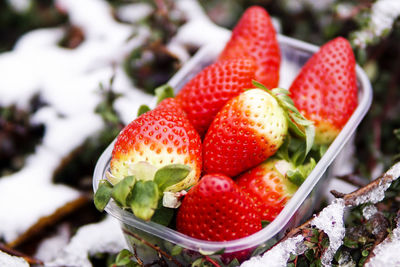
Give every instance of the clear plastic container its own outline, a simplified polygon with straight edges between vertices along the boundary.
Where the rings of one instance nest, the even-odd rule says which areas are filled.
[[[158,259],[158,253],[146,243],[150,243],[157,246],[162,250],[169,254],[176,245],[183,248],[175,259],[184,265],[190,264],[199,255],[219,251],[224,248],[224,259],[228,260],[230,255],[237,255],[241,252],[248,258],[255,249],[269,246],[284,235],[285,231],[298,225],[307,219],[311,214],[318,201],[325,183],[329,174],[329,167],[349,140],[369,108],[372,100],[372,91],[370,83],[363,70],[358,65],[356,69],[358,82],[359,96],[358,107],[337,137],[305,181],[273,222],[258,232],[244,238],[225,242],[213,242],[200,240],[189,237],[174,230],[152,222],[145,222],[137,218],[131,213],[121,209],[111,200],[105,210],[120,221],[122,228],[132,234],[124,233],[128,243],[133,252],[135,247],[138,255],[146,264]],[[297,74],[308,58],[320,48],[304,42],[280,35],[278,39],[280,45],[282,57],[281,62],[281,87],[288,88],[292,80]],[[202,69],[213,62],[223,48],[224,44],[203,46],[191,60],[187,62],[179,72],[168,83],[178,92],[186,82]],[[105,174],[108,170],[114,142],[104,152],[98,161],[95,169],[93,183],[94,191],[97,190],[99,180],[106,178]],[[171,266],[175,264],[170,262]]]

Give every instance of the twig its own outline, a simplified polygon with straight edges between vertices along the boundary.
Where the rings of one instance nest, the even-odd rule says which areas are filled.
[[[34,265],[39,265],[44,266],[44,265],[43,261],[31,257],[23,253],[9,247],[4,244],[0,243],[0,251],[3,251],[11,255],[21,257],[25,259],[29,264]]]
[[[207,255],[205,255],[204,258],[214,266],[217,267],[221,267],[217,262]]]
[[[137,263],[141,266],[143,266],[143,261],[138,257],[137,252],[136,245],[135,243],[133,247],[134,251],[134,256],[137,261]]]
[[[346,195],[343,193],[339,192],[335,190],[331,190],[330,192],[334,197],[338,198],[342,198]]]
[[[123,228],[124,229],[122,229],[124,233],[129,235],[135,238],[144,244],[150,247],[165,257],[169,260],[175,263],[177,266],[182,267],[184,266],[180,263],[170,255],[164,251],[162,250],[157,246],[150,243],[139,236]]]
[[[353,174],[347,174],[349,175],[336,176],[337,178],[353,185],[359,187],[363,187],[368,184],[367,183],[366,180],[362,179],[360,176]]]
[[[386,185],[394,181],[398,177],[394,177],[387,172],[382,175],[367,185],[351,193],[345,194],[341,193],[332,189],[331,193],[336,197],[341,198],[345,201],[345,205],[351,207],[357,206],[359,204],[357,200],[362,196],[367,194],[377,188],[377,187]],[[309,229],[312,228],[311,223],[314,217],[308,220],[301,225],[291,230],[287,233],[283,239],[282,239],[276,244],[274,246],[290,238],[302,234],[305,238]],[[400,212],[399,215],[399,221],[400,219]],[[317,216],[320,214],[318,212]]]

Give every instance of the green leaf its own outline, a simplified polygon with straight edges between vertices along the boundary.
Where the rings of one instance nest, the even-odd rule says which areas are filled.
[[[145,105],[141,105],[138,110],[137,115],[138,117],[143,114],[151,110],[149,107],[150,106]]]
[[[319,150],[319,154],[321,158],[322,158],[322,157],[326,152],[328,148],[328,146],[326,145],[320,145]]]
[[[152,221],[165,226],[168,226],[172,220],[174,215],[174,209],[164,207],[163,205],[162,207],[162,199],[160,199],[158,206],[158,207],[155,211],[154,215],[152,216],[151,221]]]
[[[365,250],[362,251],[362,256],[365,257],[367,257],[369,255],[369,251]]]
[[[308,153],[309,153],[313,145],[315,136],[315,129],[314,125],[309,125],[305,127],[306,143],[305,157]]]
[[[114,186],[114,188],[112,192],[112,196],[113,198],[116,202],[124,207],[126,206],[126,200],[128,196],[132,190],[135,184],[136,180],[133,176],[127,176],[122,180]]]
[[[160,194],[162,194],[165,190],[167,188],[185,179],[189,173],[190,173],[191,169],[190,167],[182,164],[172,164],[163,167],[158,170],[155,175],[154,181],[158,186]]]
[[[300,186],[304,181],[306,177],[303,176],[301,172],[297,169],[295,170],[288,170],[286,174],[287,178],[289,179],[289,181],[298,186]]]
[[[131,257],[133,257],[133,255],[129,250],[125,249],[122,249],[118,254],[116,258],[115,264],[118,266],[124,266],[131,262]]]
[[[344,237],[343,242],[344,246],[348,247],[349,248],[357,248],[358,246],[358,242],[350,239],[346,237]]]
[[[159,193],[157,184],[153,181],[142,181],[140,180],[136,182],[131,194],[128,196],[127,203],[131,208],[135,216],[146,221],[150,220],[154,213],[158,205]]]
[[[240,263],[237,258],[235,258],[226,266],[229,267],[235,267],[240,265]]]
[[[269,91],[269,89],[267,89],[264,85],[257,81],[253,80],[252,79],[252,83],[254,86],[264,90]]]
[[[99,186],[94,196],[94,203],[96,207],[99,211],[103,211],[106,206],[111,198],[112,193],[113,189],[112,184],[106,180],[102,180],[99,182]]]
[[[201,257],[199,258],[198,258],[194,261],[192,262],[191,267],[200,267],[203,262],[204,261],[202,257]]]
[[[163,100],[167,98],[173,98],[174,96],[174,91],[172,87],[170,85],[166,84],[155,89],[155,94],[157,98],[157,104],[158,104]]]
[[[308,249],[304,254],[309,261],[312,261],[314,258],[314,251],[312,249]]]
[[[291,137],[288,133],[288,135],[286,135],[284,142],[280,147],[276,154],[278,158],[284,159],[285,160],[289,162],[290,161],[289,152],[289,146],[291,141]]]
[[[289,128],[293,133],[299,137],[304,138],[306,137],[304,132],[292,121],[288,115],[287,114],[287,119]]]
[[[265,220],[263,220],[261,221],[262,227],[263,228],[270,224],[272,222]]]
[[[200,254],[207,256],[214,255],[221,255],[225,252],[225,248],[223,248],[217,251],[207,251],[203,250],[200,248],[199,250]]]
[[[174,256],[180,255],[183,249],[183,248],[177,245],[176,245],[172,248],[171,253],[171,255]]]

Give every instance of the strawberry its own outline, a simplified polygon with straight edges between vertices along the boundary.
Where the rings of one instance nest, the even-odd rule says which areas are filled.
[[[233,177],[250,168],[259,164],[276,152],[283,142],[288,130],[288,124],[285,110],[281,107],[276,98],[264,90],[258,89],[251,89],[230,100],[220,111],[215,118],[206,135],[203,143],[204,169],[206,173],[221,173]]]
[[[350,117],[357,106],[357,85],[355,68],[356,64],[353,52],[349,43],[346,39],[339,37],[323,45],[319,51],[310,58],[292,84],[290,88],[291,96],[296,106],[304,116],[310,120],[314,121],[316,130],[315,139],[315,143],[320,144],[330,144],[338,134]]]
[[[240,94],[243,90],[252,86],[252,81],[255,76],[255,66],[253,61],[248,59],[236,59],[218,62],[211,65],[204,69],[188,82],[178,94],[176,99],[185,111],[190,121],[201,136],[203,136],[217,113],[228,100]]]
[[[232,179],[224,175],[218,174],[210,174],[204,176],[197,185],[192,188],[185,197],[179,210],[178,211],[176,225],[179,232],[195,238],[211,241],[226,241],[236,239],[250,235],[258,231],[262,228],[260,218],[254,207],[252,200],[243,192],[239,188]]]
[[[292,163],[290,163],[284,160],[274,159],[268,159],[267,161],[244,173],[235,180],[238,186],[252,198],[260,215],[262,220],[271,221],[277,216],[284,207],[287,202],[297,190],[298,186],[291,182],[286,176],[287,170],[294,170],[295,168]]]
[[[279,79],[280,57],[280,51],[276,36],[276,33],[268,13],[262,7],[254,6],[246,10],[232,32],[231,38],[226,45],[219,58],[221,60],[236,58],[251,58],[256,62],[257,68],[255,79],[263,84],[268,88],[273,88],[277,87]]]
[[[109,179],[114,185],[127,176],[135,174],[149,164],[148,171],[141,171],[145,177],[135,177],[139,179],[146,180],[152,179],[152,175],[157,169],[170,164],[183,164],[188,166],[192,169],[185,179],[178,183],[169,187],[166,191],[178,192],[195,184],[200,176],[202,163],[201,160],[201,140],[198,134],[185,116],[183,111],[173,98],[169,98],[162,101],[158,107],[141,115],[124,128],[119,135],[113,149],[110,166],[111,172]],[[148,163],[143,168],[143,162]]]

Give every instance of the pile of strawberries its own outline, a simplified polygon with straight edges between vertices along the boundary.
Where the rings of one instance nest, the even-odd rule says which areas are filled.
[[[275,218],[315,165],[316,156],[309,156],[322,147],[329,146],[357,107],[357,90],[354,55],[348,41],[339,37],[327,43],[306,63],[288,91],[277,87],[279,79],[280,51],[275,32],[268,13],[261,7],[253,6],[246,11],[234,29],[231,38],[215,63],[204,69],[188,82],[175,98],[167,98],[161,101],[156,108],[141,115],[124,128],[118,137],[113,151],[108,181],[101,181],[108,189],[100,189],[103,193],[107,191],[121,207],[131,210],[136,216],[145,220],[151,220],[166,209],[173,210],[178,231],[195,238],[213,241],[227,241],[250,235],[262,229],[262,221],[271,221]]]

